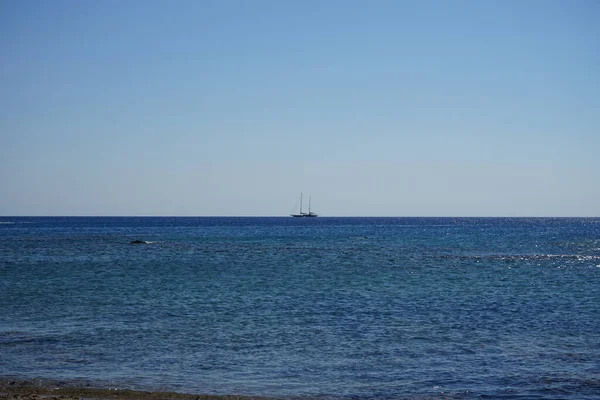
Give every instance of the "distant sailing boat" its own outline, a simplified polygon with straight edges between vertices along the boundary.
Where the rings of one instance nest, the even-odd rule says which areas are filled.
[[[319,216],[315,213],[311,211],[311,198],[309,195],[309,212],[307,213],[302,212],[302,203],[303,195],[301,192],[300,203],[300,210],[299,214],[291,214],[292,217],[315,217]]]

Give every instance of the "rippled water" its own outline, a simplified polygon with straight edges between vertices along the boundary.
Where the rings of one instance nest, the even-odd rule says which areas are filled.
[[[39,377],[114,386],[204,393],[377,398],[407,397],[595,399],[600,397],[600,219],[294,218],[6,218],[0,218],[0,373],[5,376]],[[137,238],[150,244],[130,245]]]

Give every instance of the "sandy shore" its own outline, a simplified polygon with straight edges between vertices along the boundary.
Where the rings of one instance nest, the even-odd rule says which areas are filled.
[[[0,381],[0,399],[15,400],[131,400],[241,400],[269,400],[269,398],[231,395],[208,395],[186,394],[171,392],[153,392],[100,388],[69,386],[59,382],[39,382],[4,379]]]

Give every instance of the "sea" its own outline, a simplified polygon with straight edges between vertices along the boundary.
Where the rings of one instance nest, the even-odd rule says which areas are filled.
[[[0,376],[6,379],[49,380],[63,384],[207,394],[233,394],[281,398],[358,399],[600,399],[600,218],[385,218],[187,217],[0,217]]]

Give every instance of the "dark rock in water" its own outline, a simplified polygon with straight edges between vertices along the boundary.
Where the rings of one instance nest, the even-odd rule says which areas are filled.
[[[141,240],[135,240],[131,242],[129,243],[131,244],[148,244],[148,242]]]

